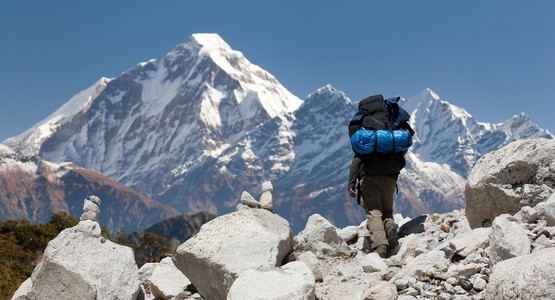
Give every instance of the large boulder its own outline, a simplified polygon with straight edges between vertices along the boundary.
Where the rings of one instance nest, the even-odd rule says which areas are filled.
[[[281,265],[287,255],[292,251],[293,243],[292,233],[288,222],[281,217],[263,209],[251,209],[239,211],[219,217],[203,225],[198,234],[178,247],[176,257],[177,266],[191,281],[194,286],[205,299],[226,299],[229,290],[235,280],[242,272],[250,269],[259,270],[272,269]]]
[[[466,202],[466,215],[471,228],[489,226],[495,217],[504,213],[513,214],[517,213],[521,207],[528,206],[533,207],[539,203],[545,201],[555,190],[555,140],[549,139],[532,139],[516,141],[496,151],[491,152],[480,159],[469,174],[465,190]]]
[[[254,300],[289,300],[293,299],[302,300],[311,300],[315,299],[315,279],[312,272],[308,266],[301,262],[294,261],[287,264],[280,268],[266,271],[248,270],[240,274],[239,278],[234,282],[229,292],[227,300],[241,300],[245,299]]]
[[[521,256],[503,261],[494,266],[491,272],[490,280],[485,293],[485,299],[555,299],[555,271],[555,248],[547,248],[528,255]]]
[[[138,268],[135,262],[133,250],[128,247],[116,244],[100,236],[100,225],[94,220],[84,220],[74,227],[63,230],[56,238],[50,241],[31,277],[28,289],[25,296],[17,296],[21,299],[124,299],[135,300],[140,288]]]

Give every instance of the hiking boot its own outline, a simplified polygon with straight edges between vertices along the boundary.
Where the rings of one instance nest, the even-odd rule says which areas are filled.
[[[384,226],[386,233],[386,234],[388,241],[388,250],[391,250],[390,251],[395,248],[399,245],[398,240],[398,227],[396,223],[395,223],[393,219],[386,219],[384,222]]]
[[[379,246],[375,248],[373,252],[377,253],[381,258],[386,258],[387,256],[387,245],[379,245]]]

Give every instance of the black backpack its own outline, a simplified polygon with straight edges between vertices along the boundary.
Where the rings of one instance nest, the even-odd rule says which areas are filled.
[[[382,95],[380,94],[367,97],[359,102],[359,109],[355,115],[354,115],[349,123],[349,138],[358,130],[362,127],[366,129],[377,130],[384,129],[389,130],[393,130],[393,126],[388,114],[386,103]]]
[[[410,116],[405,110],[401,109],[397,103],[401,97],[392,98],[387,100],[380,94],[367,97],[359,102],[359,108],[357,112],[350,121],[348,127],[350,137],[358,130],[362,128],[372,130],[390,130],[407,129],[413,136],[414,132],[407,122]],[[364,163],[364,167],[361,175],[366,174],[384,175],[385,174],[397,174],[405,165],[404,153],[397,153],[385,154],[379,153],[361,154],[355,153],[355,155],[362,159]]]

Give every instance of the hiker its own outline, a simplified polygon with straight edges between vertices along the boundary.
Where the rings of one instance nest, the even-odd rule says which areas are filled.
[[[404,155],[412,143],[413,130],[408,123],[410,116],[407,112],[398,106],[399,97],[384,99],[382,95],[374,95],[359,101],[359,109],[349,124],[349,131],[353,148],[355,153],[350,167],[348,183],[348,195],[357,198],[357,203],[364,208],[367,218],[367,227],[370,233],[370,249],[365,249],[379,254],[382,258],[388,256],[398,246],[397,235],[398,227],[393,218],[393,198],[397,185],[397,179],[401,170],[405,165]]]

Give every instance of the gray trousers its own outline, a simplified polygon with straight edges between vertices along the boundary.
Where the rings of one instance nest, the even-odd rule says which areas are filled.
[[[374,249],[381,245],[388,245],[388,239],[386,233],[386,227],[391,226],[390,224],[395,224],[393,221],[393,198],[396,187],[397,178],[387,175],[365,175],[361,182],[361,205],[365,210],[367,218],[367,227],[370,233],[371,245],[371,249]]]

